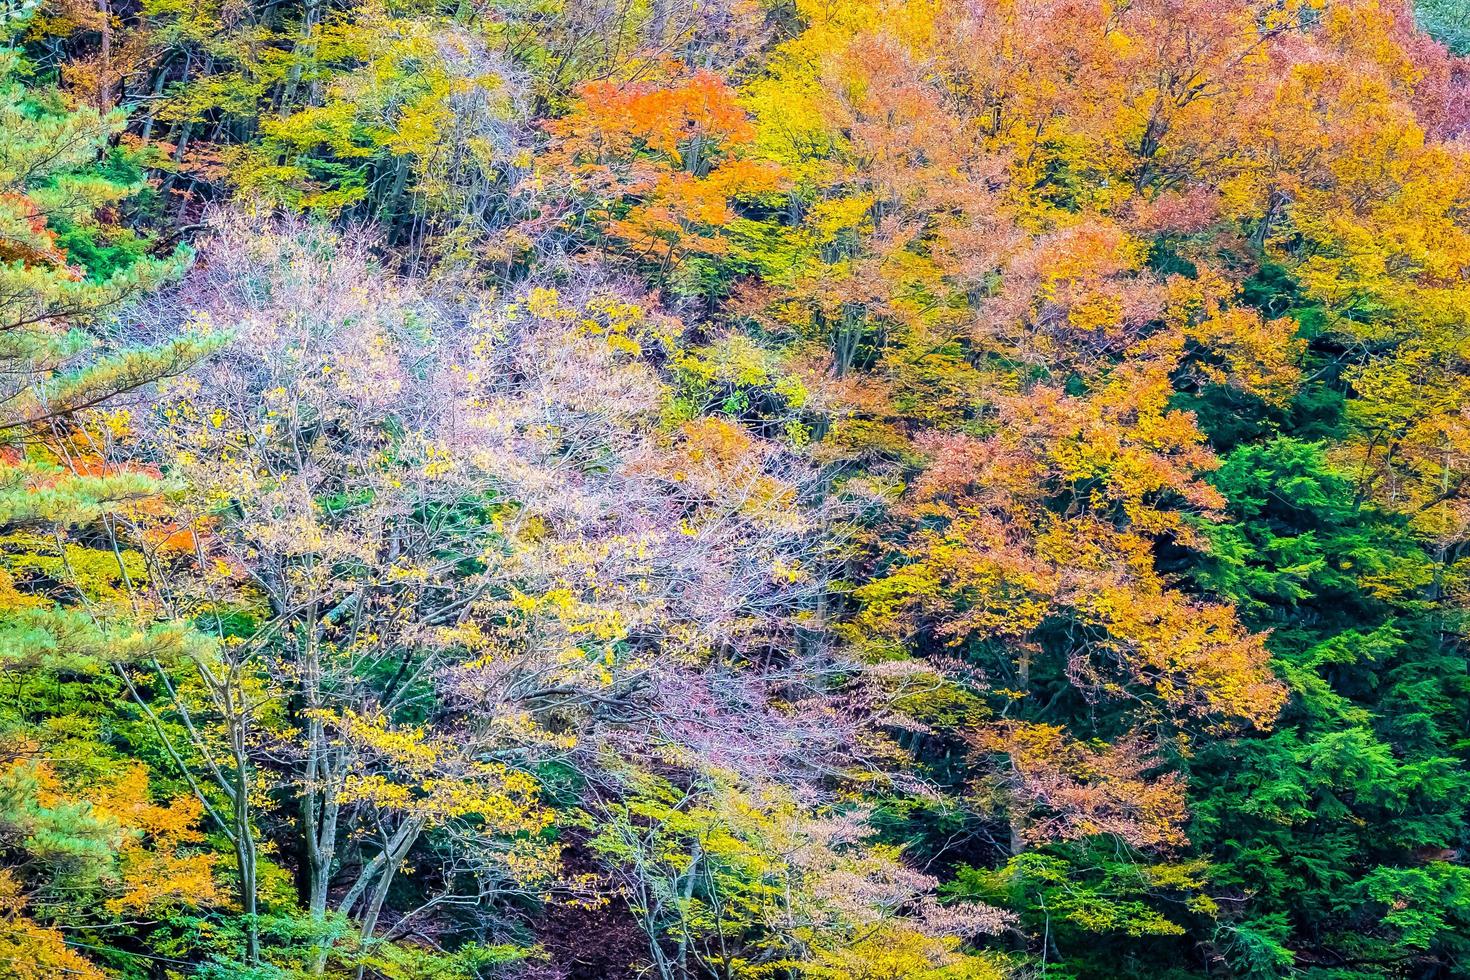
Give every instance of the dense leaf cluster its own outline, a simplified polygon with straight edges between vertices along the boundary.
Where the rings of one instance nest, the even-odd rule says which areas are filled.
[[[637,0],[50,0],[0,3],[0,977],[426,980],[1007,980],[1011,978],[1447,978],[1470,974],[1470,26],[1461,3],[1428,0]]]

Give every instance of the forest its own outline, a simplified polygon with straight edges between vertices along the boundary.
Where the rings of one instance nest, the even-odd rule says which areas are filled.
[[[0,979],[9,980],[1433,980],[1470,977],[1470,2],[1400,0],[0,0]]]

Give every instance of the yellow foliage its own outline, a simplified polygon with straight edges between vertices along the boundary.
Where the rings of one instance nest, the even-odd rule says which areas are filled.
[[[57,980],[58,976],[80,980],[106,980],[107,975],[79,954],[66,946],[61,932],[41,926],[25,915],[25,900],[16,881],[9,871],[0,869],[0,973],[12,980]]]

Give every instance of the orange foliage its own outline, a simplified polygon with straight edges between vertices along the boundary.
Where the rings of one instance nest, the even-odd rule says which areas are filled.
[[[66,946],[61,932],[41,926],[24,914],[26,902],[19,885],[10,872],[0,869],[0,972],[12,980],[55,980],[58,976],[81,980],[106,980],[106,974]]]
[[[150,801],[147,772],[142,765],[134,765],[113,783],[89,794],[97,817],[115,821],[124,831],[119,852],[119,893],[107,901],[107,909],[115,914],[148,912],[170,905],[200,906],[219,903],[224,898],[214,878],[220,855],[197,849],[205,840],[198,827],[203,815],[202,802],[190,795],[177,796],[163,806]]]
[[[570,180],[565,189],[574,194],[595,196],[594,214],[604,220],[606,231],[633,255],[671,266],[688,255],[717,255],[726,251],[725,228],[734,217],[732,200],[776,190],[781,184],[780,169],[748,157],[756,131],[726,82],[710,72],[698,72],[670,86],[594,82],[581,87],[576,106],[567,117],[547,123],[554,142],[541,164],[548,180]]]
[[[55,233],[49,228],[47,214],[25,194],[15,191],[0,192],[0,215],[25,223],[30,241],[11,235],[0,236],[0,261],[63,268],[68,266],[68,257],[55,243]]]
[[[1184,845],[1187,795],[1183,777],[1172,772],[1149,776],[1160,764],[1150,741],[1136,732],[1110,745],[1082,743],[1068,736],[1061,727],[1043,724],[1007,723],[986,728],[971,739],[977,751],[1002,754],[1006,760],[998,767],[996,778],[1005,785],[1018,806],[1013,806],[1013,824],[1020,839],[1035,845],[1103,834],[1112,835],[1139,849],[1166,849]]]
[[[18,758],[0,771],[0,776],[26,775],[34,781],[36,805],[48,809],[85,805],[89,820],[106,832],[117,862],[114,870],[103,877],[109,893],[104,906],[112,914],[146,914],[175,904],[193,907],[219,903],[223,896],[214,879],[220,856],[202,848],[206,837],[197,827],[203,816],[203,804],[191,795],[176,796],[165,805],[151,802],[147,768],[133,763],[115,778],[87,785],[83,794],[67,787],[50,764]]]

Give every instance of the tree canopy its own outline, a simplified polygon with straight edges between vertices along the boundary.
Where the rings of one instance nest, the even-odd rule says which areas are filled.
[[[1448,980],[1470,971],[1470,23],[1460,2],[1387,0],[489,0],[451,4],[411,0],[0,0],[0,977],[105,980],[1114,980]]]

